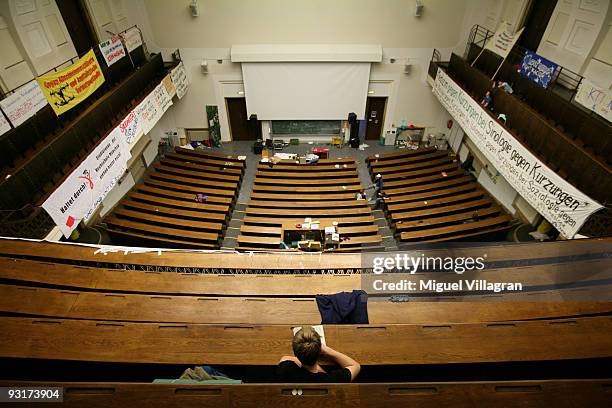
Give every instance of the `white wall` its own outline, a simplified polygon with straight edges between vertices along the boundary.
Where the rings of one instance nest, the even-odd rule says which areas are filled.
[[[333,1],[313,0],[299,2],[279,0],[199,0],[200,17],[191,17],[186,2],[171,2],[160,0],[137,0],[146,11],[152,36],[151,43],[160,47],[167,60],[174,49],[179,48],[191,82],[188,94],[173,107],[176,123],[180,127],[206,128],[205,105],[219,105],[222,141],[230,141],[224,98],[234,96],[232,87],[241,87],[242,77],[240,65],[229,61],[230,47],[235,44],[280,43],[315,43],[331,44],[354,43],[381,44],[383,48],[383,62],[372,64],[370,83],[384,81],[390,89],[384,128],[388,129],[402,120],[435,129],[444,122],[440,117],[445,113],[426,84],[427,68],[434,47],[447,50],[457,47],[463,41],[464,24],[473,25],[473,16],[477,14],[483,0],[426,0],[423,15],[420,19],[413,16],[414,2],[401,0],[387,0],[376,2],[364,0],[337,0]],[[208,61],[208,74],[202,74],[200,65],[203,58]],[[406,62],[413,66],[409,75],[403,73]],[[470,17],[463,21],[466,10],[470,12]]]

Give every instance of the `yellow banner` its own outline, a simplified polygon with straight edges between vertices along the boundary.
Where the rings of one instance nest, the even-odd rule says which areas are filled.
[[[46,74],[37,78],[40,88],[55,112],[58,116],[74,107],[91,95],[105,80],[93,50],[91,50],[71,66],[61,71]]]

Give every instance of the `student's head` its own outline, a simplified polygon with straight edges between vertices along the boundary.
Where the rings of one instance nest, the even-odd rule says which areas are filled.
[[[376,174],[376,179],[381,179],[382,177],[382,175],[380,174]]]
[[[310,326],[304,326],[296,333],[293,339],[292,344],[293,351],[295,355],[302,364],[306,366],[312,366],[316,364],[321,351],[321,340],[319,334]]]
[[[485,94],[485,96],[490,96],[491,95],[491,91],[487,90]]]

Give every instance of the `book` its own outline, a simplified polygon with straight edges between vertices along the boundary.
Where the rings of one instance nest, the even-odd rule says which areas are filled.
[[[325,338],[324,329],[322,325],[313,325],[312,327],[319,335],[320,336],[322,345],[326,345]],[[302,327],[301,326],[297,326],[292,328],[292,332],[294,336]]]

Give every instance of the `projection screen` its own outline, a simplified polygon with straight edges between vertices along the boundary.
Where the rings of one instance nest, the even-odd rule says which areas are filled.
[[[364,118],[371,62],[242,62],[243,77],[248,115],[256,114],[259,120],[345,120],[350,112],[356,113],[359,120]]]

